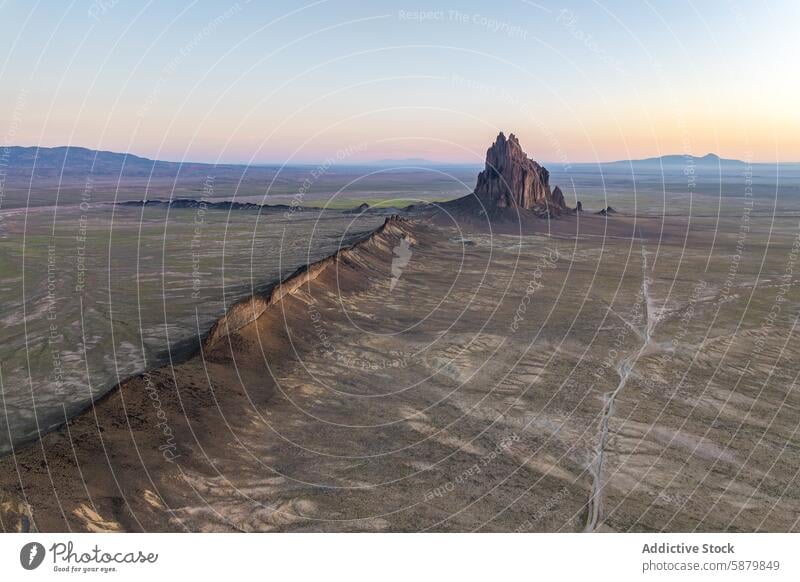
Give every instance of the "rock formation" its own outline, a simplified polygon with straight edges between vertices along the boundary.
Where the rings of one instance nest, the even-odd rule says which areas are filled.
[[[512,133],[508,138],[501,132],[492,146],[487,150],[485,168],[478,177],[475,193],[488,207],[532,209],[538,205],[546,205],[552,198],[549,183],[549,172],[536,162],[530,159],[522,149],[517,138]]]
[[[438,205],[436,210],[444,210],[450,213],[457,213],[462,221],[469,217],[483,219],[517,221],[525,216],[544,218],[554,218],[567,214],[575,214],[577,210],[567,207],[564,194],[557,185],[552,191],[549,183],[550,175],[547,169],[527,156],[515,135],[511,133],[508,138],[501,131],[495,141],[487,151],[484,170],[479,173],[473,194]],[[521,209],[530,213],[519,213]]]
[[[368,203],[363,203],[354,209],[346,210],[345,213],[350,214],[361,214],[370,210],[371,208]]]
[[[553,189],[551,199],[552,197],[552,205],[557,208],[562,209],[566,208],[566,205],[563,193],[559,186],[557,186]]]

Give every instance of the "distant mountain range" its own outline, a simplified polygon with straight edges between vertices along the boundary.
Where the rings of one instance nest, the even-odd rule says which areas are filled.
[[[430,198],[449,198],[464,194],[464,185],[474,180],[477,173],[476,166],[448,166],[446,172],[425,171],[418,159],[392,160],[355,164],[339,160],[335,163],[253,164],[221,164],[151,160],[137,155],[75,147],[13,147],[0,148],[0,210],[57,204],[74,204],[85,201],[95,202],[187,198],[213,198],[248,197],[262,202],[265,196],[291,198],[306,205],[320,203],[335,194],[340,198],[375,198],[414,195]],[[367,171],[367,167],[380,167],[382,171]]]
[[[0,163],[7,168],[7,173],[12,176],[34,176],[38,178],[51,177],[71,177],[92,175],[106,177],[156,177],[175,176],[179,169],[182,174],[215,167],[211,164],[170,162],[153,160],[131,154],[92,150],[87,148],[66,146],[47,148],[13,146],[0,151]]]
[[[28,147],[12,146],[0,152],[0,168],[4,168],[7,174],[13,177],[60,178],[93,177],[114,178],[174,178],[179,174],[184,177],[206,173],[223,174],[240,173],[262,173],[266,170],[273,170],[282,164],[216,164],[196,162],[176,162],[150,159],[132,154],[94,150],[82,147],[63,146],[57,147]],[[386,167],[400,170],[421,167],[463,166],[468,164],[443,163],[421,158],[405,158],[401,159],[384,159],[361,162],[342,162],[338,165],[349,167],[364,166]],[[312,163],[297,163],[290,166],[317,166]]]
[[[76,147],[0,147],[0,210],[57,204],[75,204],[85,201],[98,202],[186,198],[222,200],[235,197],[238,201],[263,203],[265,195],[271,198],[269,204],[284,203],[292,197],[307,205],[320,204],[333,196],[363,200],[413,196],[441,200],[462,196],[475,186],[476,177],[484,164],[448,164],[421,158],[383,159],[360,163],[342,161],[322,167],[320,163],[272,164],[217,164],[152,160],[141,156]],[[564,164],[544,161],[552,184],[568,185],[579,192],[599,192],[605,189],[685,193],[691,181],[694,192],[718,195],[724,183],[726,193],[740,193],[748,171],[759,195],[774,196],[778,185],[782,196],[800,195],[800,164],[748,163],[740,160],[721,159],[713,153],[701,157],[674,155],[626,161]]]
[[[179,173],[183,176],[212,171],[251,171],[260,168],[274,168],[276,164],[215,164],[192,162],[177,162],[154,160],[135,155],[108,151],[101,151],[80,147],[26,147],[12,146],[6,149],[0,149],[0,164],[10,176],[30,176],[35,169],[35,177],[70,177],[90,175],[108,177],[170,177]],[[722,158],[715,154],[710,153],[703,156],[676,154],[641,159],[594,163],[573,163],[569,167],[585,169],[592,167],[622,170],[626,169],[683,170],[690,166],[705,170],[722,169],[738,170],[748,165],[746,161]],[[423,158],[389,159],[343,163],[348,166],[374,166],[398,168],[458,166],[477,166],[477,164],[438,162]],[[556,169],[567,168],[565,164],[545,162],[544,166]],[[776,166],[772,164],[750,164]],[[306,163],[293,165],[314,165]],[[779,164],[795,166],[799,164]]]
[[[736,166],[744,167],[748,165],[777,165],[773,163],[755,163],[749,164],[745,161],[737,159],[723,158],[713,153],[709,153],[703,156],[696,156],[685,154],[672,154],[656,157],[595,163],[591,162],[581,162],[573,164],[574,166],[615,167],[655,167],[667,169],[684,168],[691,166],[703,168],[732,168]],[[436,167],[458,165],[483,166],[483,164],[471,163],[439,162],[423,158],[404,158],[400,159],[383,159],[353,164],[357,165],[390,166],[394,167],[413,166],[419,167],[432,166]],[[561,164],[544,162],[545,167],[556,166]],[[779,165],[789,165],[796,166],[796,163],[785,163]]]

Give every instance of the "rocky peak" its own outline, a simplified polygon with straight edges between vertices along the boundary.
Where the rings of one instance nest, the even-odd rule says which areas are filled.
[[[554,190],[553,188],[551,199],[552,199],[552,205],[556,207],[561,209],[566,208],[566,204],[563,192],[562,191],[559,186],[555,186]]]
[[[520,145],[518,139],[511,133],[507,139],[501,131],[494,144],[487,150],[485,168],[478,176],[475,195],[483,199],[484,203],[492,206],[513,208],[532,209],[536,206],[553,204],[549,183],[549,172],[539,164],[529,158]]]

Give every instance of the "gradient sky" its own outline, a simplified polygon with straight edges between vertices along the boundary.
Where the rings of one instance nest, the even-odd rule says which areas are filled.
[[[160,159],[235,162],[315,162],[333,157],[352,162],[388,158],[423,157],[439,161],[480,162],[498,130],[516,133],[530,156],[543,161],[577,162],[646,157],[672,153],[709,153],[758,161],[800,161],[800,34],[800,3],[790,0],[779,2],[680,1],[658,2],[401,1],[238,2],[28,1],[0,1],[0,140],[13,145],[73,145],[135,153]]]

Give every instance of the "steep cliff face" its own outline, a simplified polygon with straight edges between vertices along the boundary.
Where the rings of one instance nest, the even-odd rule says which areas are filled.
[[[501,131],[494,143],[487,151],[485,169],[479,173],[475,193],[487,207],[534,209],[537,206],[552,204],[552,194],[550,188],[548,170],[528,157],[521,147],[517,138],[512,133],[507,139]]]
[[[551,190],[549,170],[527,156],[515,135],[511,133],[507,139],[501,131],[487,152],[484,170],[479,173],[476,186],[472,194],[447,202],[438,204],[431,214],[447,214],[439,217],[443,224],[450,224],[455,216],[460,221],[487,222],[518,222],[534,218],[547,219],[576,214],[576,210],[567,206],[564,193],[558,186]]]

